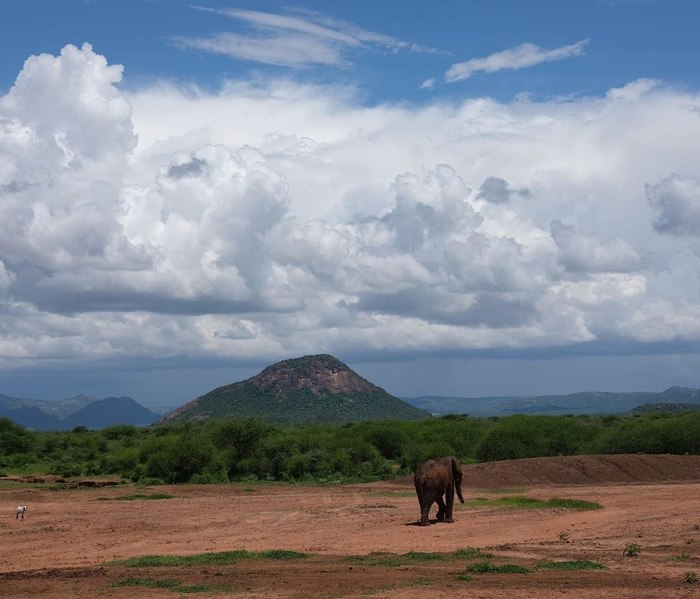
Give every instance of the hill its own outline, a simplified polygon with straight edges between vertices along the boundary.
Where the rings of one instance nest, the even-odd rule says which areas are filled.
[[[37,430],[66,430],[82,425],[92,429],[103,428],[117,424],[128,424],[136,426],[145,426],[153,423],[161,416],[142,406],[129,397],[113,397],[102,399],[92,396],[82,395],[57,401],[51,401],[12,397],[0,394],[0,417],[6,417],[25,427]]]
[[[164,418],[161,422],[219,417],[258,417],[271,422],[295,424],[322,423],[333,423],[394,418],[399,419],[418,419],[428,417],[427,413],[410,405],[361,377],[335,357],[326,354],[308,356],[283,361],[269,366],[257,375],[246,380],[217,388],[179,408]]]
[[[626,412],[646,403],[664,404],[683,403],[700,404],[700,389],[673,386],[660,393],[650,392],[630,392],[626,393],[604,392],[584,392],[562,395],[477,397],[473,398],[459,397],[425,396],[413,398],[401,398],[412,405],[437,415],[448,414],[468,414],[472,416],[502,416],[514,414],[533,414],[552,415],[575,414],[617,414]]]
[[[100,429],[116,424],[130,424],[136,426],[148,426],[158,420],[159,416],[139,404],[130,397],[109,397],[91,403],[61,421],[64,428],[71,428],[82,425],[90,429]]]

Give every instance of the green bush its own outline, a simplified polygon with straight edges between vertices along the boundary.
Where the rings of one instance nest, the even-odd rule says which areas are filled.
[[[476,458],[481,461],[504,460],[544,456],[571,455],[595,437],[596,432],[588,420],[569,416],[537,416],[517,415],[498,420],[490,430],[483,437],[476,448]]]
[[[215,454],[213,445],[208,438],[188,425],[179,434],[155,437],[145,442],[140,451],[140,459],[146,463],[146,475],[150,477],[161,478],[170,483],[179,483],[188,482],[194,474],[202,473],[210,469],[215,464]]]
[[[520,415],[497,418],[474,418],[458,415],[415,421],[362,422],[338,425],[285,426],[268,424],[256,419],[227,419],[140,428],[120,425],[101,430],[76,429],[72,431],[42,432],[28,431],[6,419],[0,418],[0,468],[9,473],[54,473],[64,476],[115,474],[131,480],[158,479],[169,483],[251,480],[279,480],[327,483],[380,480],[412,472],[419,463],[438,456],[455,455],[464,463],[502,459],[589,453],[653,453],[700,454],[700,414],[597,417],[579,416],[538,416]]]
[[[22,427],[16,424],[8,418],[0,417],[0,455],[9,455],[29,452],[35,444],[36,434],[29,432]]]

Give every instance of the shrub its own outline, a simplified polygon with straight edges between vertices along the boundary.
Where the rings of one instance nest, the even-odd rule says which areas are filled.
[[[108,473],[118,473],[125,474],[134,471],[139,464],[140,459],[139,450],[133,447],[114,450],[105,457],[103,465],[103,469]]]
[[[36,437],[35,433],[31,433],[8,418],[0,417],[0,455],[9,455],[28,452],[33,449]]]
[[[583,443],[589,442],[595,437],[595,431],[587,420],[566,416],[536,416],[516,415],[497,420],[492,428],[482,438],[476,448],[476,456],[479,461],[487,461],[516,459],[532,457],[574,454]]]
[[[108,440],[117,440],[130,439],[138,436],[139,431],[138,428],[132,425],[125,425],[114,425],[106,428],[101,431],[103,437]]]

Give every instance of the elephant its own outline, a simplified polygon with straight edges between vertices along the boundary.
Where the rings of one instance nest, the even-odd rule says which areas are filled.
[[[433,460],[429,460],[418,467],[414,476],[414,482],[421,510],[420,526],[426,526],[430,524],[428,518],[430,509],[435,501],[438,505],[437,522],[453,523],[453,507],[455,490],[461,503],[464,503],[461,487],[462,475],[461,464],[454,455]]]

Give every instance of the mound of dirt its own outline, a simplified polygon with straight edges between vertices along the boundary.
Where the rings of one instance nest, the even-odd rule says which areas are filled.
[[[700,456],[678,455],[665,455],[612,455],[547,457],[482,463],[463,466],[463,487],[488,488],[558,484],[566,485],[579,484],[583,485],[613,483],[651,483],[700,480]],[[413,486],[412,476],[395,479],[394,483],[403,486]]]

